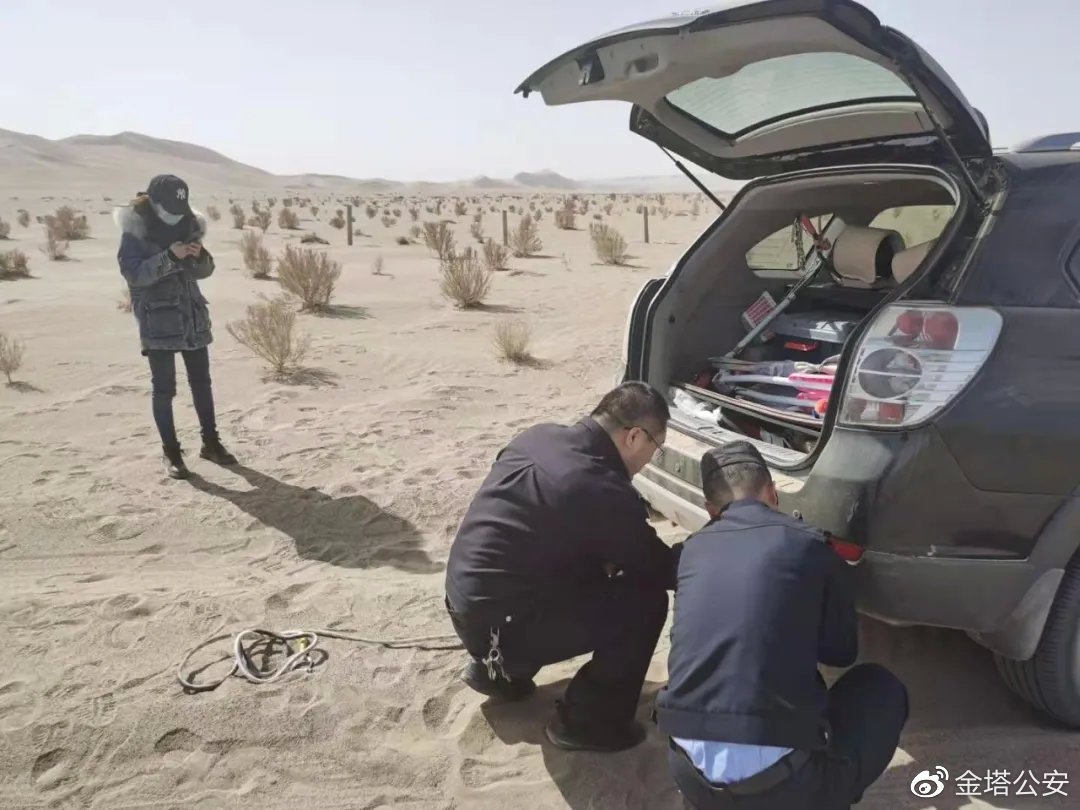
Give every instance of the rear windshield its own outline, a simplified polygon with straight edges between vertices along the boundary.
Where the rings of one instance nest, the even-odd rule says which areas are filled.
[[[726,135],[738,135],[767,123],[801,113],[821,109],[877,101],[917,100],[915,94],[901,78],[880,65],[850,54],[831,52],[792,54],[751,63],[730,75],[719,78],[702,77],[667,94],[666,100],[683,113]]]

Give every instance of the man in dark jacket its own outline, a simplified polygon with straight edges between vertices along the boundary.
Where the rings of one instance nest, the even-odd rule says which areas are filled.
[[[670,736],[669,763],[679,788],[694,807],[829,810],[849,807],[889,765],[908,713],[906,688],[882,666],[867,663],[852,667],[829,690],[817,666],[850,667],[858,656],[858,640],[852,569],[829,545],[824,533],[777,511],[777,492],[767,465],[750,442],[734,442],[706,453],[701,462],[704,495],[711,521],[685,543],[679,566],[669,661],[669,683],[658,695],[655,717],[660,729]]]
[[[461,677],[470,687],[488,696],[522,699],[534,690],[533,678],[541,667],[592,652],[592,659],[576,672],[545,731],[551,743],[566,749],[613,751],[635,746],[645,738],[645,729],[633,720],[648,666],[667,615],[667,591],[674,586],[678,550],[663,544],[649,523],[646,507],[630,481],[662,448],[669,416],[666,400],[652,387],[631,381],[608,393],[587,418],[570,427],[545,423],[526,430],[502,450],[468,510],[450,550],[446,579],[447,607],[455,627],[472,658]]]

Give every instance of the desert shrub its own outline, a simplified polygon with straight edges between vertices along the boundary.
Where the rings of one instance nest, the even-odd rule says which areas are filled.
[[[411,244],[410,238],[404,236],[398,236],[395,241],[397,245],[406,246]]]
[[[459,217],[467,215],[467,204],[463,201],[457,201],[454,206],[454,210],[455,216]]]
[[[441,260],[446,259],[454,250],[454,240],[452,232],[448,224],[444,221],[439,222],[424,222],[423,227],[423,237],[425,245]]]
[[[383,275],[385,263],[384,259],[382,255],[377,255],[372,262],[372,275]]]
[[[491,205],[490,207],[490,211],[493,212],[493,213],[498,211],[498,209],[496,205]]]
[[[539,252],[543,246],[538,234],[537,226],[530,215],[524,215],[516,228],[510,231],[509,238],[509,243],[515,257],[529,257]]]
[[[492,238],[488,238],[484,243],[483,253],[485,265],[489,271],[494,271],[503,270],[507,268],[509,253],[508,249],[504,246],[495,242]]]
[[[434,214],[435,210],[434,206],[428,205],[429,206],[425,206],[425,211],[430,214]]]
[[[638,204],[635,209],[635,213],[640,215],[642,214],[644,210],[644,206],[642,204]]]
[[[284,198],[282,201],[283,206],[286,208],[290,208],[294,202],[292,198]]]
[[[213,205],[207,206],[207,216],[213,221],[219,221],[221,218],[221,214],[218,208]]]
[[[261,236],[253,231],[245,232],[241,240],[241,249],[243,261],[251,277],[257,279],[265,279],[269,278],[272,262],[272,258],[269,252],[263,245]]]
[[[608,215],[612,215],[613,206],[610,202],[603,207],[604,212]]]
[[[267,207],[266,209],[260,209],[253,218],[253,224],[261,228],[261,230],[265,233],[272,221],[272,211]]]
[[[4,253],[0,253],[0,279],[27,278],[30,276],[28,264],[28,257],[21,251],[17,250],[13,250]]]
[[[409,232],[410,237],[414,239],[421,239],[424,233],[423,229],[418,225],[414,225],[410,227]]]
[[[299,230],[299,215],[290,207],[284,207],[279,211],[278,222],[279,228],[289,230]]]
[[[494,330],[494,344],[500,356],[504,359],[516,364],[528,363],[532,358],[529,348],[531,336],[531,330],[527,322],[520,320],[503,320],[496,324]]]
[[[71,206],[61,206],[53,215],[44,216],[44,225],[55,233],[58,240],[65,242],[89,238],[90,229],[85,215],[78,215]]]
[[[508,209],[509,213],[516,213],[516,206],[512,204],[508,206]]]
[[[132,305],[131,292],[128,285],[124,284],[122,288],[121,293],[116,302],[118,309],[124,312],[132,312]]]
[[[562,209],[555,212],[555,224],[558,229],[567,230],[572,230],[576,229],[576,213],[574,207],[573,202],[568,200]]]
[[[597,256],[603,263],[613,265],[624,265],[627,259],[627,243],[618,231],[609,225],[595,223],[590,225],[590,234],[593,247]]]
[[[465,309],[480,307],[490,290],[491,272],[484,268],[473,249],[467,248],[460,254],[452,252],[441,262],[441,291],[444,296],[455,303],[458,308]]]
[[[243,229],[245,225],[245,213],[242,207],[238,203],[234,203],[229,210],[233,218],[233,229]]]
[[[341,271],[340,263],[330,259],[326,253],[287,245],[278,259],[277,274],[279,282],[284,290],[300,300],[302,311],[320,311],[328,309]]]
[[[370,219],[374,219],[378,212],[378,209],[374,206],[368,204],[365,208],[365,212],[366,216]]]
[[[304,244],[310,244],[314,243],[326,245],[329,244],[328,240],[324,239],[313,232],[312,233],[308,233],[301,237],[300,242]]]
[[[42,249],[50,260],[57,261],[66,259],[69,247],[69,243],[67,240],[60,238],[58,230],[54,225],[46,224],[44,229],[45,233],[45,240]]]
[[[394,208],[392,212],[392,214],[395,219],[399,219],[402,215],[402,212],[400,208]]]
[[[692,204],[690,213],[694,217],[699,216],[700,212],[700,205],[699,201],[695,199]]]
[[[334,217],[329,220],[329,224],[336,229],[342,229],[346,226],[346,222],[343,210],[339,209],[336,212]]]
[[[419,209],[415,207],[408,208],[409,217],[412,222],[417,222],[419,217]]]
[[[389,228],[396,224],[396,219],[391,216],[384,215],[381,219],[381,223],[385,228]]]
[[[479,221],[473,221],[470,226],[470,233],[477,241],[483,243],[484,239],[483,226]]]
[[[29,212],[24,209],[19,209],[17,219],[19,225],[24,228],[28,227],[30,223],[30,216]]]
[[[12,385],[12,375],[21,367],[25,351],[25,344],[10,337],[0,331],[0,373],[5,374],[8,385]]]
[[[313,218],[317,218],[319,210],[319,206],[315,205],[311,205],[309,210]]]
[[[244,319],[229,323],[226,328],[231,336],[262,359],[267,362],[274,374],[281,375],[301,362],[310,346],[310,337],[296,332],[296,313],[285,298],[280,297],[249,305]]]
[[[602,219],[602,214],[600,213],[594,213],[593,215],[593,219],[597,221],[601,221]]]
[[[9,238],[11,227],[10,223],[5,222],[3,219],[0,219],[0,240],[5,240]]]
[[[544,212],[541,210],[537,210],[535,214],[534,218],[536,222],[540,222],[542,220],[543,214]]]

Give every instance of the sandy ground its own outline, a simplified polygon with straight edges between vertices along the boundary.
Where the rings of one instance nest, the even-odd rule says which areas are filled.
[[[542,257],[512,260],[512,271],[496,276],[487,311],[457,312],[438,293],[437,264],[422,245],[393,244],[411,225],[407,215],[392,228],[358,214],[365,236],[351,248],[325,223],[333,204],[303,226],[331,240],[330,253],[345,265],[334,315],[299,319],[314,341],[307,374],[289,384],[264,381],[260,364],[223,327],[275,284],[246,277],[222,193],[217,195],[223,215],[206,242],[217,258],[217,273],[202,285],[212,305],[216,341],[211,349],[221,432],[243,465],[229,471],[198,462],[196,421],[180,370],[176,416],[196,477],[186,483],[165,479],[150,411],[149,376],[131,317],[116,306],[123,285],[114,259],[118,236],[100,197],[74,201],[90,215],[93,239],[72,243],[71,262],[50,262],[39,252],[40,226],[18,227],[0,249],[21,248],[31,256],[33,279],[0,283],[0,328],[28,344],[17,388],[0,387],[0,635],[0,808],[276,807],[363,808],[677,808],[682,806],[665,769],[662,739],[654,732],[644,747],[614,756],[566,754],[542,743],[542,723],[577,661],[544,670],[537,696],[519,706],[490,705],[456,680],[461,653],[370,648],[326,641],[329,658],[316,672],[264,687],[233,680],[211,694],[182,695],[173,674],[183,653],[207,636],[255,625],[275,628],[339,626],[386,638],[449,632],[440,602],[445,556],[457,521],[499,446],[536,420],[571,421],[590,407],[614,379],[626,310],[645,279],[662,273],[709,216],[652,218],[652,245],[641,244],[640,218],[620,201],[611,221],[630,239],[635,268],[594,265],[587,231],[557,232],[548,213],[541,224]],[[1080,785],[1066,785],[1070,798],[1039,796],[963,798],[952,783],[937,799],[915,798],[908,787],[917,772],[943,765],[954,779],[965,771],[1064,772],[1080,780],[1080,737],[1048,727],[1007,693],[986,653],[957,633],[865,626],[864,658],[893,665],[911,687],[913,715],[890,771],[864,798],[866,810],[1073,807]],[[529,320],[539,367],[517,369],[498,360],[491,347],[492,325],[508,315]],[[26,193],[0,203],[0,216],[12,223],[19,206],[41,215],[63,202]],[[641,709],[642,718],[665,676],[666,640],[655,655]],[[485,199],[485,230],[497,236],[500,222]],[[274,223],[266,238],[275,253],[286,239]],[[385,277],[369,271],[376,254],[385,257]],[[459,241],[468,242],[469,216],[458,218]],[[201,188],[193,188],[196,206],[211,202]]]

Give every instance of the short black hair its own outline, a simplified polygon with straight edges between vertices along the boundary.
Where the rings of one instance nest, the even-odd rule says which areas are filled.
[[[701,469],[703,492],[705,499],[716,508],[724,508],[737,499],[758,495],[772,480],[771,472],[757,448],[749,442],[737,441],[706,452],[701,459]]]
[[[665,430],[670,418],[670,409],[662,394],[649,384],[638,381],[629,381],[621,384],[604,395],[590,415],[595,418],[608,420],[620,427],[641,426],[641,422],[647,420]]]

